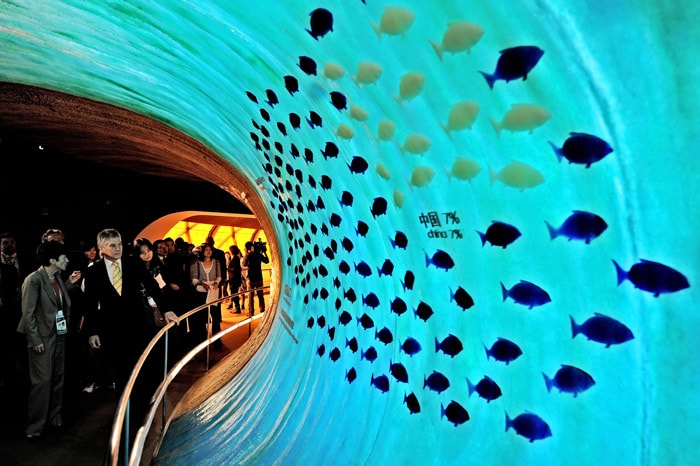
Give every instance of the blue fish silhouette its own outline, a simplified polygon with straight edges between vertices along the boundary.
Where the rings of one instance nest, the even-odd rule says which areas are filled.
[[[424,250],[425,256],[426,267],[432,264],[434,266],[439,269],[443,269],[446,271],[450,269],[455,265],[453,260],[451,256],[446,252],[438,248],[431,258]]]
[[[476,385],[472,384],[468,378],[466,379],[470,396],[476,391],[479,396],[487,401],[487,403],[498,398],[502,395],[501,389],[496,382],[487,376],[484,376]]]
[[[590,134],[575,132],[571,132],[569,137],[560,149],[550,141],[549,143],[553,149],[560,163],[562,158],[566,158],[570,163],[585,164],[585,168],[589,168],[591,164],[601,160],[606,156],[614,151],[607,142],[600,138]]]
[[[614,344],[620,344],[628,341],[634,338],[630,329],[617,320],[599,313],[595,313],[594,317],[587,319],[583,324],[578,325],[571,315],[570,318],[572,333],[572,338],[575,338],[580,332],[590,340],[605,344],[607,348]]]
[[[350,368],[346,373],[346,378],[348,381],[348,383],[352,383],[356,378],[357,374],[356,375],[356,371],[354,368]]]
[[[345,95],[340,92],[336,91],[330,92],[331,100],[332,105],[339,110],[344,110],[347,106],[347,100]]]
[[[317,8],[310,13],[310,28],[306,31],[316,40],[333,30],[333,15],[329,10],[322,8]]]
[[[427,321],[434,313],[431,306],[426,303],[421,301],[414,312],[416,316],[422,320],[427,322]]]
[[[285,86],[289,93],[292,95],[299,90],[298,84],[298,80],[293,76],[289,75],[285,75],[284,78]]]
[[[474,305],[474,301],[470,294],[464,289],[460,286],[454,293],[450,286],[450,300],[456,302],[458,306],[462,308],[463,311],[470,308]]]
[[[302,70],[302,71],[308,75],[317,75],[317,65],[315,61],[311,57],[305,56],[299,56],[299,66]]]
[[[353,353],[357,352],[358,348],[358,344],[357,340],[354,336],[353,338],[349,340],[346,337],[346,347],[348,347]]]
[[[390,360],[390,372],[395,379],[399,382],[408,383],[408,374],[406,369],[404,365],[400,363],[392,363]]]
[[[392,333],[387,327],[383,327],[380,331],[375,331],[375,338],[380,340],[380,341],[386,345],[392,342],[393,341],[393,337]]]
[[[617,262],[613,260],[617,273],[617,282],[618,286],[626,280],[631,281],[636,288],[653,293],[654,297],[658,297],[661,293],[671,293],[690,287],[688,280],[683,274],[672,268],[657,262],[650,261],[642,259],[639,263],[633,265],[629,271],[624,271]]]
[[[505,430],[507,431],[511,428],[513,428],[517,434],[526,438],[531,442],[544,439],[552,436],[551,430],[548,424],[540,417],[532,413],[524,413],[519,415],[512,420],[506,411],[506,426]]]
[[[595,384],[594,379],[587,373],[581,369],[570,365],[562,365],[553,378],[548,377],[545,373],[542,372],[548,393],[553,386],[557,388],[562,392],[572,393],[575,398],[578,393],[586,390]]]
[[[374,327],[374,322],[372,318],[364,312],[363,315],[357,319],[361,326],[366,330],[370,328]]]
[[[397,297],[392,301],[391,306],[391,311],[398,315],[400,315],[406,312],[407,308],[407,306],[405,302],[402,298],[398,297]]]
[[[382,265],[381,268],[377,267],[378,274],[380,277],[383,276],[392,275],[394,268],[393,262],[389,259],[385,259],[385,260]]]
[[[340,350],[336,347],[334,347],[329,354],[329,358],[334,362],[338,360],[340,357]]]
[[[389,389],[389,378],[385,375],[381,375],[375,378],[372,374],[371,379],[371,384],[381,391],[382,393],[386,393]]]
[[[360,263],[356,263],[355,266],[355,271],[359,274],[365,278],[371,275],[372,273],[370,266],[366,263],[366,262],[362,261]]]
[[[517,344],[507,339],[499,337],[489,349],[484,345],[486,351],[487,359],[491,357],[499,361],[503,362],[507,365],[522,355],[522,350]]]
[[[509,290],[501,283],[503,301],[505,302],[508,297],[512,298],[517,303],[525,305],[532,309],[533,307],[545,304],[551,301],[551,299],[547,292],[538,286],[530,282],[522,280]]]
[[[571,240],[583,240],[587,245],[592,240],[601,235],[607,229],[607,223],[599,216],[593,213],[580,210],[575,210],[564,222],[559,228],[555,228],[549,223],[545,221],[551,240],[559,236],[564,236]]]
[[[354,156],[349,165],[348,163],[348,167],[352,173],[363,174],[367,170],[369,165],[366,160],[362,157],[358,156]]]
[[[365,351],[361,351],[361,359],[364,359],[370,362],[373,362],[377,357],[377,353],[376,349],[372,346],[371,346]]]
[[[521,236],[521,232],[515,226],[499,221],[493,221],[487,229],[485,233],[477,231],[481,239],[483,247],[488,242],[494,246],[499,246],[505,249],[508,245],[512,244],[515,240]]]
[[[413,392],[410,394],[405,394],[404,398],[404,402],[407,406],[410,414],[419,413],[421,409],[420,404],[415,394]]]
[[[364,295],[363,295],[362,299],[362,303],[367,306],[373,309],[374,309],[380,305],[380,302],[378,296],[373,292],[368,293],[370,294]]]
[[[372,207],[371,208],[371,212],[374,218],[375,218],[386,213],[386,211],[388,204],[385,198],[381,197],[376,197],[373,201]]]
[[[408,239],[406,235],[402,232],[401,231],[397,231],[394,238],[392,240],[390,237],[390,241],[392,248],[395,248],[406,249],[408,243]]]
[[[347,311],[343,311],[340,315],[339,318],[339,322],[343,325],[347,325],[352,319],[352,315]]]
[[[402,350],[411,357],[421,351],[421,346],[419,342],[415,339],[409,336],[404,342],[401,347]]]
[[[414,282],[415,280],[415,276],[411,270],[407,270],[404,275],[404,279],[401,282],[404,291],[413,289]]]
[[[466,409],[460,404],[453,400],[445,407],[441,404],[441,418],[445,417],[456,426],[460,425],[469,420],[470,417]]]
[[[463,350],[463,345],[459,338],[452,334],[450,334],[440,342],[436,337],[435,340],[435,351],[436,353],[440,351],[452,357],[452,358],[458,354]]]
[[[435,370],[428,376],[424,378],[424,383],[423,388],[427,387],[431,390],[435,391],[439,394],[446,390],[450,385],[449,379],[443,374]]]
[[[332,142],[326,142],[324,149],[321,152],[324,157],[326,160],[330,158],[337,158],[338,154],[339,154],[339,150],[336,144]]]
[[[528,74],[537,64],[545,52],[537,46],[518,46],[501,50],[497,63],[495,72],[490,74],[480,71],[486,80],[490,88],[493,89],[494,83],[498,80],[503,80],[507,82],[521,78],[526,81]]]

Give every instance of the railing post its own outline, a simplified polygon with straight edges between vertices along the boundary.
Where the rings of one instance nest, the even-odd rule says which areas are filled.
[[[163,374],[163,381],[167,378],[168,370],[168,364],[169,342],[169,335],[170,329],[165,333],[164,346],[164,351]],[[162,404],[162,415],[161,434],[164,430],[167,419],[167,391],[163,397]]]

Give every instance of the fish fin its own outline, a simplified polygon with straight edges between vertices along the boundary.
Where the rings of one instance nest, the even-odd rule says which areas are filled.
[[[616,269],[617,277],[617,284],[618,286],[628,278],[627,273],[624,269],[622,269],[618,263],[614,260],[612,260],[613,263]]]
[[[558,162],[561,162],[563,155],[563,154],[560,148],[558,148],[555,144],[550,141],[548,141],[555,153],[555,154],[557,157]]]
[[[558,235],[558,231],[550,224],[549,224],[546,220],[545,223],[548,229],[550,237],[551,240],[555,239]]]
[[[481,239],[482,243],[482,247],[485,246],[487,239],[485,233],[484,233],[477,231]]]
[[[551,379],[543,372],[542,374],[544,378],[547,390],[549,392],[551,391],[552,383],[552,379]]]
[[[430,43],[441,61],[443,60],[443,54],[442,47],[434,41],[430,40]]]
[[[496,133],[497,137],[500,137],[501,127],[498,121],[497,121],[492,117],[488,117],[488,118],[494,129]]]
[[[492,75],[482,71],[478,72],[483,75],[490,89],[493,89],[494,84],[496,80],[496,79],[495,75]]]
[[[495,181],[498,177],[498,173],[495,171],[493,169],[490,165],[487,165],[489,172],[490,185],[493,185]]]
[[[440,123],[440,125],[444,131],[447,136],[447,137],[451,139],[451,131],[447,124]]]
[[[393,95],[394,98],[402,109],[403,109],[403,102],[400,96]]]
[[[502,292],[503,302],[505,302],[508,296],[508,291],[502,282],[501,283],[501,288]]]
[[[579,332],[580,334],[580,329],[579,327],[572,316],[570,316],[570,320],[572,333],[572,340]]]
[[[377,36],[379,41],[381,41],[381,39],[382,31],[380,26],[372,22],[370,22],[370,24]]]

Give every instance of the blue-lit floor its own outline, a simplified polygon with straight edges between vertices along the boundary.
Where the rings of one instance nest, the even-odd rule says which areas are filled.
[[[35,85],[118,105],[167,123],[205,144],[242,173],[264,202],[278,238],[281,300],[268,340],[238,376],[198,408],[173,421],[165,437],[158,464],[616,464],[691,464],[698,441],[698,289],[698,128],[698,2],[528,2],[259,1],[233,6],[232,2],[112,2],[32,0],[0,3],[0,80]]]

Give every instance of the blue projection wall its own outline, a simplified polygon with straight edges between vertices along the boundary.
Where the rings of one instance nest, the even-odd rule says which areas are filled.
[[[17,1],[0,3],[0,79],[44,87],[121,106],[165,122],[207,145],[243,174],[264,201],[279,240],[281,300],[269,338],[243,371],[201,406],[173,421],[164,440],[158,464],[408,464],[639,465],[692,464],[700,441],[698,392],[698,192],[700,7],[697,1],[337,1]]]

